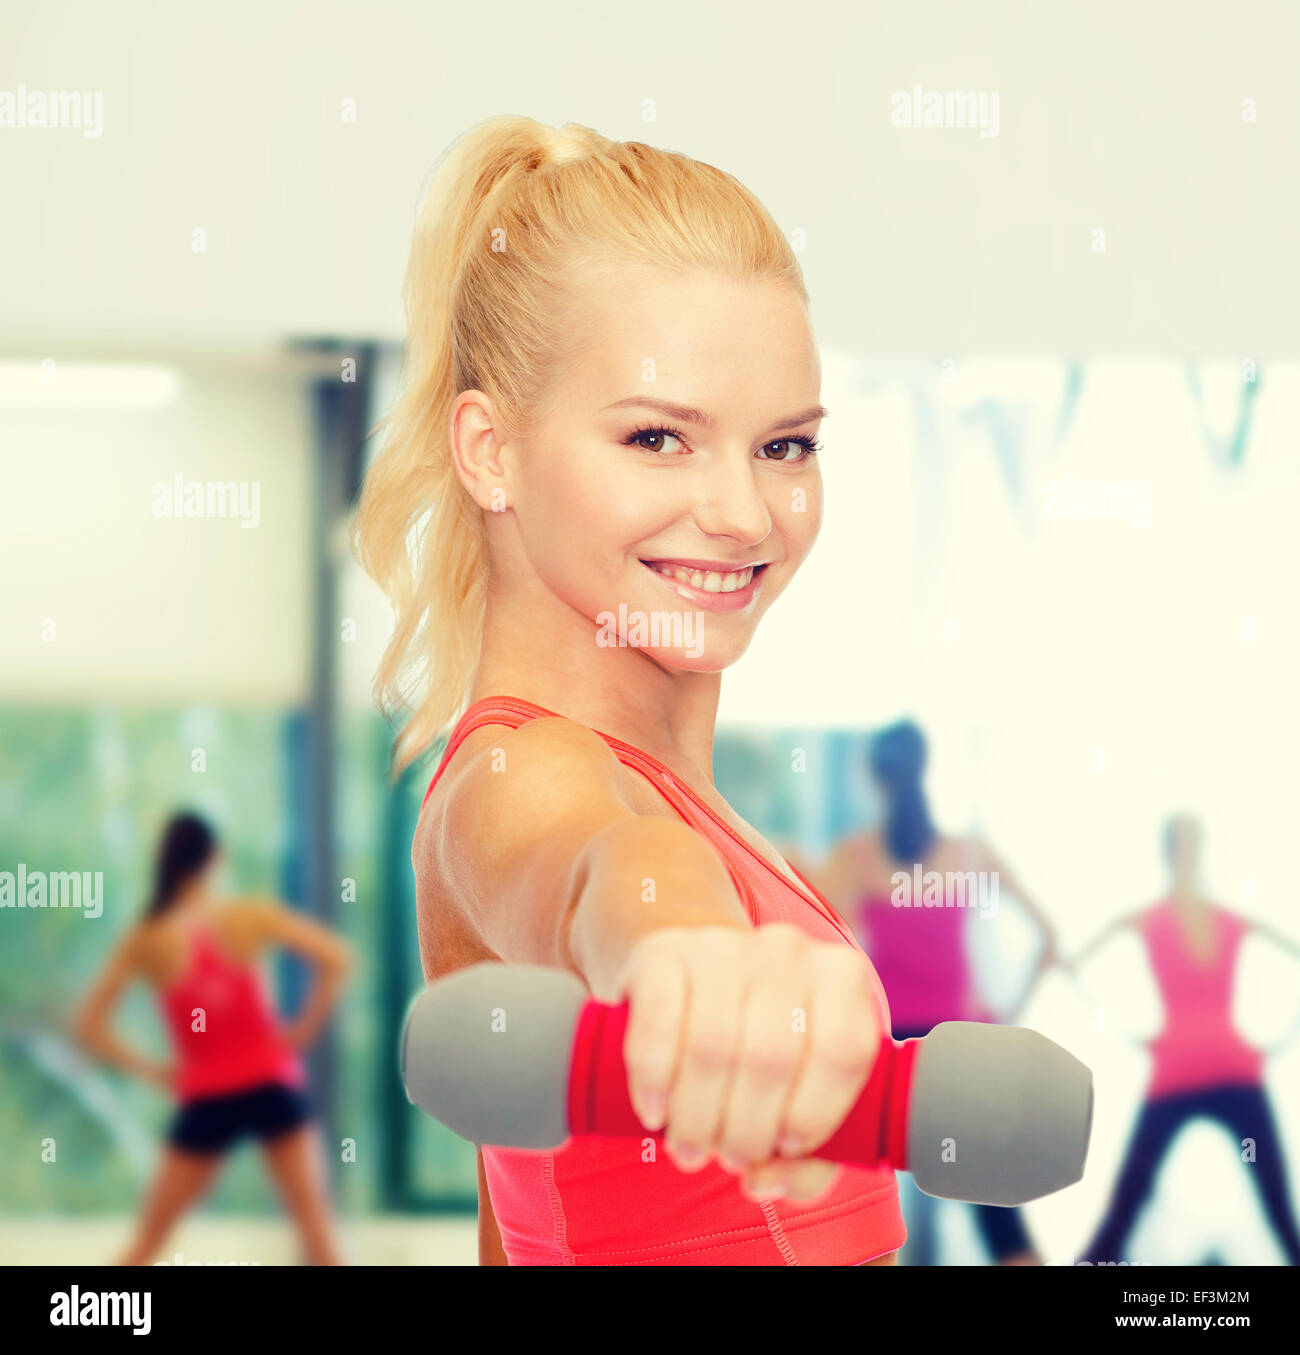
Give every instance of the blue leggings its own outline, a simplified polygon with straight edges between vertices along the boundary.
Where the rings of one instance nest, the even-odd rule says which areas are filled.
[[[1260,1085],[1222,1085],[1150,1100],[1144,1104],[1126,1154],[1124,1165],[1099,1228],[1081,1259],[1092,1264],[1123,1261],[1127,1242],[1141,1211],[1150,1198],[1159,1166],[1177,1132],[1193,1119],[1210,1118],[1224,1125],[1237,1140],[1254,1140],[1256,1160],[1249,1165],[1250,1175],[1267,1217],[1290,1265],[1300,1265],[1300,1235],[1290,1197],[1283,1154],[1268,1098]]]
[[[975,1225],[993,1261],[1000,1262],[1010,1256],[1033,1251],[1033,1244],[1026,1230],[1022,1214],[1018,1206],[972,1205]],[[896,1041],[924,1037],[932,1027],[894,1030],[893,1037]],[[912,1264],[932,1264],[931,1256],[927,1255]],[[927,1246],[924,1250],[928,1252],[932,1249]]]

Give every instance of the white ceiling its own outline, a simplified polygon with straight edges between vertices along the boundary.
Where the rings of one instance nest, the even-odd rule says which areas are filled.
[[[90,140],[74,130],[0,129],[0,348],[14,354],[97,348],[259,347],[309,333],[399,337],[399,283],[420,184],[439,150],[468,125],[499,112],[520,112],[682,150],[729,169],[756,190],[786,229],[807,232],[804,261],[823,342],[876,354],[1151,352],[1273,357],[1296,354],[1300,288],[1295,235],[1300,195],[1300,8],[1293,3],[1090,3],[766,4],[669,0],[608,10],[566,1],[496,0],[487,6],[228,0],[220,5],[53,3],[23,7],[9,0],[0,88],[102,92],[104,135]],[[922,88],[997,92],[999,135],[963,130],[902,130],[890,125],[891,94]],[[207,232],[207,253],[191,253],[192,228]],[[1242,124],[1244,98],[1256,100],[1258,123]],[[1107,253],[1092,253],[1092,230],[1106,230]],[[341,120],[342,100],[355,99],[358,121]]]

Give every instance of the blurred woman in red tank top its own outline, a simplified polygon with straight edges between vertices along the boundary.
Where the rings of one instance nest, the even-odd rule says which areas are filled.
[[[447,151],[421,210],[407,276],[408,342],[404,384],[364,489],[354,535],[359,559],[392,600],[397,625],[376,682],[382,702],[403,723],[394,758],[403,767],[455,727],[412,844],[421,956],[428,980],[483,959],[557,966],[576,972],[598,999],[630,1001],[629,1088],[643,1124],[665,1128],[664,1154],[581,1141],[556,1154],[480,1153],[480,1259],[491,1264],[888,1264],[904,1239],[893,1173],[853,1174],[809,1156],[836,1129],[867,1079],[889,1018],[872,968],[848,929],[715,789],[711,762],[722,671],[742,657],[762,616],[791,582],[820,528],[820,363],[797,257],[768,212],[735,178],[691,158],[571,125],[559,130],[505,116],[476,126]],[[772,717],[785,719],[805,697],[773,696]]]
[[[160,1251],[175,1222],[209,1190],[230,1149],[249,1135],[260,1141],[267,1170],[287,1205],[310,1264],[339,1264],[319,1140],[305,1088],[300,1052],[314,1041],[334,1005],[351,964],[348,947],[327,928],[270,900],[219,898],[213,882],[223,862],[218,842],[206,820],[189,812],[173,815],[162,836],[157,855],[154,892],[142,920],[127,929],[84,1001],[73,1026],[79,1043],[104,1061],[173,1093],[179,1105],[135,1235],[119,1264],[147,1264]],[[128,986],[137,979],[154,989],[173,1046],[172,1062],[159,1062],[126,1046],[112,1031],[112,1012]],[[277,1016],[258,964],[263,953],[278,946],[296,952],[314,965],[316,979],[296,1019],[284,1026]]]

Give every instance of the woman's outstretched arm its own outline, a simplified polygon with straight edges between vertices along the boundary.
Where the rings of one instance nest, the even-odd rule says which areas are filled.
[[[1300,946],[1293,940],[1270,926],[1249,920],[1249,928],[1295,958],[1300,958]]]
[[[629,783],[629,775],[599,736],[566,720],[533,719],[466,761],[446,795],[437,834],[443,889],[487,948],[506,961],[568,968],[583,977],[596,998],[616,1000],[622,971],[635,945],[651,931],[672,926],[726,926],[748,930],[748,920],[721,859],[700,835],[682,821],[660,815]]]
[[[595,998],[629,1001],[630,1013],[624,1052],[632,1101],[644,1125],[664,1128],[668,1149],[683,1170],[696,1170],[715,1155],[754,1191],[766,1187],[806,1200],[825,1191],[837,1169],[807,1156],[833,1134],[865,1084],[880,1046],[882,1018],[865,955],[843,943],[817,943],[792,925],[752,926],[722,859],[696,830],[664,813],[663,803],[649,785],[639,786],[598,734],[562,719],[538,718],[479,747],[448,785],[434,821],[420,836],[424,858],[415,867],[438,877],[423,897],[453,900],[461,920],[488,950],[505,961],[568,968],[582,977]],[[791,1017],[806,1011],[806,1026]]]
[[[1137,925],[1145,910],[1135,909],[1121,916],[1105,926],[1092,941],[1076,954],[1065,958],[1062,963],[1067,970],[1075,971],[1099,949],[1121,931]]]

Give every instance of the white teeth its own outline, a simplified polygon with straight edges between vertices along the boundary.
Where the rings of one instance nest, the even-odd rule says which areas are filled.
[[[753,579],[754,571],[752,567],[737,571],[720,572],[714,571],[705,572],[671,564],[657,562],[650,565],[652,569],[668,578],[687,584],[699,590],[714,593],[730,593],[746,587]]]

